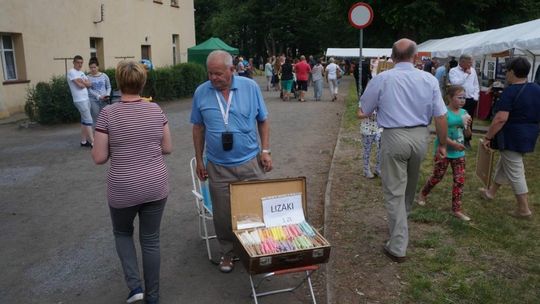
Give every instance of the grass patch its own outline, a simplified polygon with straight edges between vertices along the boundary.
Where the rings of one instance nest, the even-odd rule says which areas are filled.
[[[476,166],[476,152],[480,135],[474,135],[472,143],[473,149],[466,152],[466,177],[464,193],[462,200],[464,211],[473,219],[469,224],[452,217],[451,208],[452,171],[450,167],[444,178],[432,191],[428,197],[426,206],[420,207],[415,205],[409,216],[409,228],[412,233],[408,254],[410,258],[406,263],[400,265],[400,279],[402,286],[400,303],[539,303],[540,295],[540,198],[540,152],[526,154],[524,160],[529,191],[529,202],[535,216],[529,221],[514,219],[507,214],[516,207],[514,194],[508,185],[502,185],[494,201],[485,201],[480,198],[477,189],[483,186],[474,173]],[[358,126],[356,115],[358,102],[354,86],[351,86],[346,102],[347,106],[344,127],[349,130]],[[421,173],[418,191],[433,171],[433,148],[431,143],[430,148],[421,167]],[[475,120],[475,124],[489,126],[489,121]]]

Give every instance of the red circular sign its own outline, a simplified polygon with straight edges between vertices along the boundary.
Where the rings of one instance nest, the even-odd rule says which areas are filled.
[[[367,3],[359,2],[353,5],[350,9],[348,15],[349,21],[352,26],[359,29],[362,29],[370,25],[373,19],[373,10]]]

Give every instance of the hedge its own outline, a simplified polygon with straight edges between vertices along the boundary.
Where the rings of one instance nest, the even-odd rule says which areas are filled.
[[[48,82],[38,82],[35,87],[30,87],[27,92],[25,111],[30,120],[45,124],[69,123],[78,121],[80,118],[78,111],[73,104],[71,94],[65,76],[55,76]],[[142,97],[151,97],[155,101],[160,101],[171,100],[191,96],[198,85],[207,79],[206,72],[202,65],[190,63],[184,63],[169,67],[159,68],[149,71],[147,81],[142,93]],[[113,90],[117,89],[115,74],[115,69],[108,69],[103,72],[109,76]]]

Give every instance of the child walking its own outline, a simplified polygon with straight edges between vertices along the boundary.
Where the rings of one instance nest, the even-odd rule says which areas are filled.
[[[367,178],[371,179],[375,177],[370,168],[370,160],[372,145],[375,144],[377,149],[376,158],[375,175],[380,176],[381,172],[380,165],[381,167],[381,157],[380,148],[381,136],[382,128],[378,127],[376,116],[376,112],[366,115],[361,110],[361,104],[359,103],[357,114],[358,118],[362,119],[360,126],[360,131],[362,135],[363,150],[363,175]]]
[[[469,217],[463,213],[461,197],[462,196],[465,179],[465,153],[464,138],[471,136],[472,132],[470,126],[471,122],[471,118],[467,111],[461,108],[465,105],[465,92],[463,87],[459,86],[450,86],[447,90],[448,107],[447,118],[448,124],[447,157],[442,159],[435,155],[433,173],[424,186],[418,197],[418,205],[425,205],[427,196],[436,184],[442,180],[449,165],[451,165],[453,173],[452,206],[452,210],[455,216],[464,221],[470,221]],[[435,151],[439,144],[438,138],[435,141]]]

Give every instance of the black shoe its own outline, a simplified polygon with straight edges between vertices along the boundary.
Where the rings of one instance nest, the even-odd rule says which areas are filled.
[[[91,142],[87,141],[83,143],[81,141],[80,146],[83,147],[91,147],[92,149],[93,145]]]
[[[394,262],[398,263],[402,263],[406,261],[406,257],[398,257],[389,252],[386,248],[386,247],[383,246],[382,250],[385,255],[391,260]]]

